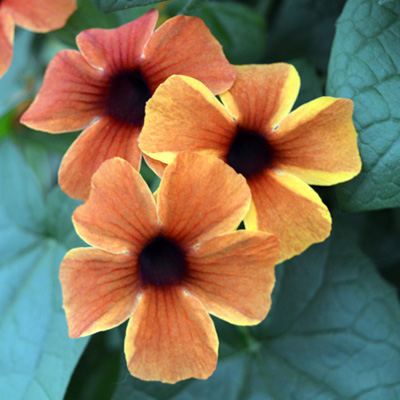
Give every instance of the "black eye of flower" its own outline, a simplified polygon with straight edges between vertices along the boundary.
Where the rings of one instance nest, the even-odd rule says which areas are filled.
[[[230,166],[247,178],[255,176],[262,172],[264,169],[272,166],[273,151],[264,136],[258,133],[239,128],[235,138],[232,143],[228,152],[227,161]]]
[[[107,113],[117,119],[136,126],[142,126],[144,121],[145,111],[145,107],[147,100],[151,97],[150,90],[145,80],[139,70],[132,72],[124,72],[114,77],[110,82],[107,99]]]
[[[163,286],[177,284],[181,282],[185,274],[187,265],[184,252],[178,244],[171,240],[160,235],[155,238],[143,248],[139,256],[139,264],[141,280],[144,285],[148,284],[158,286]]]

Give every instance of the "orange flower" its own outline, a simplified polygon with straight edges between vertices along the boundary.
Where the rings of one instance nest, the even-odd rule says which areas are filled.
[[[141,156],[137,140],[143,125],[145,104],[160,84],[173,74],[188,75],[200,80],[214,93],[220,93],[230,88],[235,76],[234,68],[227,61],[222,51],[222,47],[212,35],[201,19],[195,17],[177,16],[165,22],[160,28],[153,32],[159,13],[154,9],[130,23],[113,30],[91,29],[77,35],[77,43],[80,51],[66,50],[59,52],[49,65],[45,75],[43,85],[31,106],[21,118],[21,122],[32,128],[55,133],[85,129],[65,155],[59,171],[59,185],[71,197],[86,200],[89,194],[91,177],[104,160],[117,156],[130,162],[138,170],[140,166]]]
[[[140,148],[145,154],[164,163],[169,163],[179,151],[189,150],[212,154],[219,157],[245,176],[252,192],[252,202],[250,210],[243,221],[247,229],[267,231],[278,237],[281,243],[280,261],[289,258],[305,250],[309,245],[323,240],[330,234],[331,218],[328,210],[317,194],[307,184],[330,185],[348,180],[360,172],[361,164],[357,144],[357,135],[352,120],[353,104],[351,100],[322,97],[308,103],[289,113],[297,97],[300,85],[299,77],[294,67],[288,64],[279,63],[270,65],[252,65],[236,67],[237,78],[231,90],[221,95],[222,105],[204,85],[194,79],[178,76],[172,77],[160,86],[146,108],[146,120],[140,139]],[[155,169],[161,171],[160,162]]]
[[[70,16],[76,9],[76,0],[15,0],[0,0],[0,78],[4,75],[9,68],[12,58],[15,24],[29,30],[36,32],[46,32],[63,27]]]
[[[67,253],[61,265],[60,276],[70,336],[74,338],[113,328],[129,318],[125,343],[125,351],[128,367],[132,375],[144,380],[159,380],[171,383],[191,377],[205,379],[213,373],[217,362],[218,340],[213,323],[208,313],[237,325],[251,325],[259,323],[268,313],[275,279],[274,266],[279,252],[277,239],[265,232],[231,231],[236,228],[248,210],[251,195],[245,179],[218,158],[183,152],[166,169],[158,191],[157,204],[141,176],[127,161],[117,158],[106,161],[93,176],[91,192],[88,201],[74,212],[73,221],[78,234],[95,248],[77,248]]]

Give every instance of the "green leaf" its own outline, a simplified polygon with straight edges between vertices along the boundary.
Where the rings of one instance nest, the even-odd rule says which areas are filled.
[[[45,193],[57,182],[57,168],[60,162],[61,157],[57,155],[58,156],[55,160],[55,167],[51,164],[54,154],[50,154],[42,144],[33,142],[24,143],[23,149],[25,157],[28,163],[34,172],[40,183],[42,192]]]
[[[268,43],[267,62],[287,61],[297,58],[308,58],[317,69],[319,71],[324,73],[327,69],[332,42],[335,30],[335,22],[340,13],[346,0],[325,1],[327,0],[283,0],[277,3],[277,9],[270,26],[271,29]]]
[[[398,399],[400,394],[400,310],[394,289],[379,276],[375,267],[357,246],[346,225],[336,223],[332,236],[324,243],[312,246],[308,251],[277,267],[277,283],[273,296],[273,304],[270,313],[262,324],[253,328],[237,327],[216,320],[220,343],[220,355],[217,369],[211,378],[205,381],[189,380],[176,385],[142,382],[130,377],[125,365],[121,367],[120,379],[113,400],[149,399],[247,399],[281,400],[298,399],[339,400]]]
[[[354,122],[359,135],[359,144],[363,165],[361,174],[349,182],[339,186],[337,192],[342,207],[349,211],[372,210],[400,206],[400,165],[399,161],[400,145],[400,56],[399,48],[400,32],[400,1],[380,3],[370,0],[349,0],[338,22],[329,68],[327,94],[334,96],[351,98],[354,102]]]
[[[0,142],[0,309],[1,316],[0,327],[0,385],[3,399],[62,399],[74,368],[87,342],[87,339],[73,340],[69,338],[65,316],[62,307],[62,299],[58,273],[60,263],[67,250],[73,245],[77,245],[81,242],[73,233],[71,215],[78,202],[68,198],[57,188],[45,196],[36,176],[20,152],[11,141],[5,139]]]
[[[123,10],[134,7],[145,6],[161,2],[165,0],[93,0],[94,3],[101,11],[106,13],[118,10]]]
[[[235,64],[244,64],[253,63],[259,61],[263,55],[265,51],[267,39],[266,34],[266,25],[264,19],[250,8],[244,5],[233,2],[221,2],[211,1],[201,8],[195,11],[192,15],[202,18],[212,33],[220,42],[229,61]]]

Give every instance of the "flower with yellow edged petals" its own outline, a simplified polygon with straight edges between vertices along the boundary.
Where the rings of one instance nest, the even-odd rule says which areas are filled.
[[[330,213],[317,194],[308,184],[330,185],[349,180],[360,172],[361,162],[357,145],[357,135],[352,120],[353,105],[352,100],[328,97],[318,98],[290,112],[297,97],[300,85],[300,79],[294,67],[288,64],[279,63],[268,65],[236,66],[237,79],[231,89],[220,95],[221,102],[201,83],[195,79],[179,76],[173,76],[160,86],[146,107],[146,119],[139,142],[142,152],[159,162],[152,167],[161,175],[164,163],[170,163],[179,152],[188,150],[213,155],[222,159],[245,177],[252,193],[252,204],[244,222],[247,229],[267,231],[278,237],[281,244],[280,261],[300,253],[313,243],[322,241],[329,236],[331,228]]]

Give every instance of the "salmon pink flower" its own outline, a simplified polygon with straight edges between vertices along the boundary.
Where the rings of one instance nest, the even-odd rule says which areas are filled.
[[[171,383],[192,377],[205,379],[211,375],[217,364],[218,340],[210,314],[237,325],[254,325],[265,319],[271,304],[271,294],[275,280],[274,268],[279,250],[278,239],[265,232],[234,231],[248,210],[251,196],[245,179],[216,157],[183,152],[165,170],[157,196],[157,204],[140,174],[125,160],[116,158],[104,162],[93,176],[92,187],[88,201],[74,211],[73,220],[78,234],[87,242],[96,247],[74,249],[67,253],[61,265],[60,277],[70,336],[74,338],[113,328],[129,319],[125,341],[125,351],[128,367],[132,375],[144,380],[159,380]]]
[[[43,84],[35,100],[20,121],[32,128],[54,133],[85,129],[65,155],[59,171],[59,185],[71,197],[86,200],[89,194],[91,177],[103,161],[118,156],[130,162],[138,170],[140,166],[141,156],[137,140],[143,125],[145,105],[158,86],[173,74],[187,75],[200,80],[214,93],[220,93],[230,88],[235,76],[234,68],[227,61],[220,45],[210,32],[201,19],[181,15],[168,20],[153,33],[159,13],[154,9],[134,21],[113,30],[91,29],[77,35],[77,43],[80,51],[66,50],[59,52],[50,63],[45,75]]]
[[[0,78],[4,75],[8,69],[12,59],[14,36],[14,30],[16,25],[35,32],[46,32],[63,27],[70,16],[76,9],[76,0],[15,0],[0,0]]]
[[[163,84],[149,102],[146,109],[147,118],[140,139],[140,147],[145,154],[164,163],[170,163],[178,152],[188,150],[212,154],[222,159],[245,177],[252,193],[252,202],[250,210],[243,221],[247,229],[268,231],[279,238],[281,244],[280,261],[287,259],[303,251],[312,244],[323,240],[330,234],[331,218],[328,210],[317,194],[308,184],[330,185],[349,180],[360,172],[361,164],[357,144],[357,135],[352,120],[353,104],[351,100],[322,97],[308,103],[289,113],[297,97],[300,85],[300,79],[294,67],[288,64],[279,63],[270,65],[253,65],[236,67],[237,77],[231,89],[220,96],[222,105],[204,85],[194,79],[177,76],[172,77]]]

